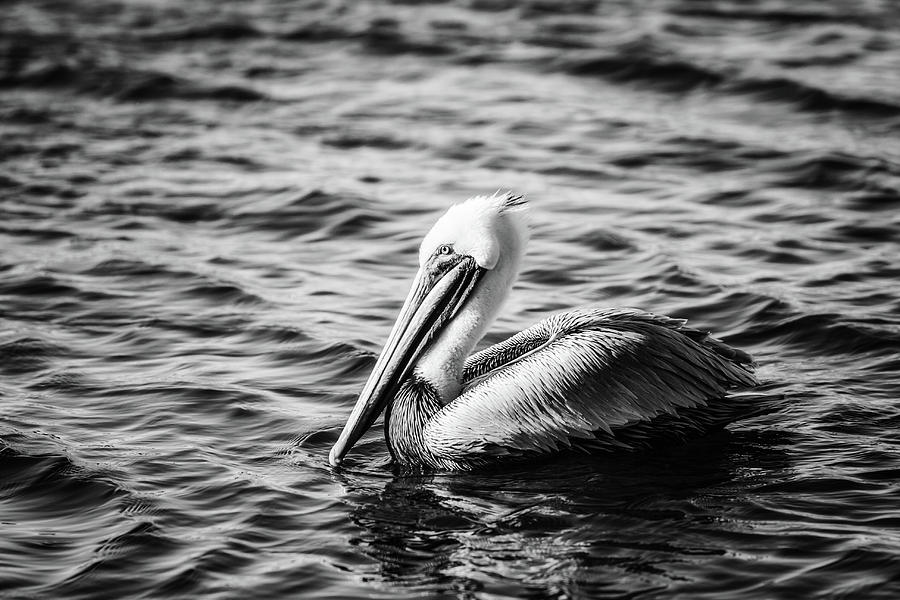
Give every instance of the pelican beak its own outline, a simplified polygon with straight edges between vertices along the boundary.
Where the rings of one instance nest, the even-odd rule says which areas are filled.
[[[332,466],[338,466],[346,454],[377,418],[393,397],[423,351],[447,322],[452,319],[465,302],[485,271],[471,256],[455,256],[441,260],[433,258],[420,269],[386,343],[337,441],[330,452],[329,461]]]

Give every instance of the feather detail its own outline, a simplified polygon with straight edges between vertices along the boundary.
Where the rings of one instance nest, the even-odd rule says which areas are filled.
[[[655,420],[671,429],[673,421],[684,420],[684,431],[711,427],[731,419],[733,412],[747,412],[743,403],[730,411],[727,394],[756,384],[749,357],[699,331],[685,327],[683,321],[627,309],[601,310],[582,309],[555,315],[505,341],[469,357],[463,373],[467,387],[459,397],[426,419],[421,439],[424,449],[414,460],[428,463],[432,468],[467,469],[496,461],[498,456],[520,457],[568,448],[637,447],[647,438]]]

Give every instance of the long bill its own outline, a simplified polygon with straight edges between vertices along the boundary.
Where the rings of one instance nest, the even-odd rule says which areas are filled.
[[[338,466],[352,447],[374,422],[393,397],[423,351],[445,325],[463,305],[484,272],[470,256],[454,258],[439,264],[428,263],[420,269],[386,343],[337,441],[330,452],[329,461],[332,466]]]

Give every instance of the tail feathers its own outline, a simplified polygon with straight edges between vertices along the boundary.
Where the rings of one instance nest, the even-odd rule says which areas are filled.
[[[708,332],[688,327],[681,326],[678,331],[714,352],[721,357],[740,365],[750,368],[754,367],[754,361],[751,355],[744,351],[731,346],[724,342],[714,337]]]
[[[703,343],[719,355],[733,362],[743,365],[750,366],[754,366],[754,361],[751,355],[744,351],[733,347],[711,336],[707,336]]]

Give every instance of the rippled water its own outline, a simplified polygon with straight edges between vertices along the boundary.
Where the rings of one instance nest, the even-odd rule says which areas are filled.
[[[900,6],[886,0],[832,2],[459,0],[455,2],[141,2],[4,1],[0,40],[0,594],[15,598],[177,597],[744,598],[896,598],[900,591]],[[389,471],[382,433],[375,427],[336,474],[326,459],[413,275],[418,238],[448,203],[500,188],[528,194],[535,231],[521,280],[487,341],[497,341],[555,310],[578,305],[633,306],[688,319],[756,355],[766,391],[785,394],[784,408],[687,445],[646,454],[563,460],[476,474],[402,478]]]

